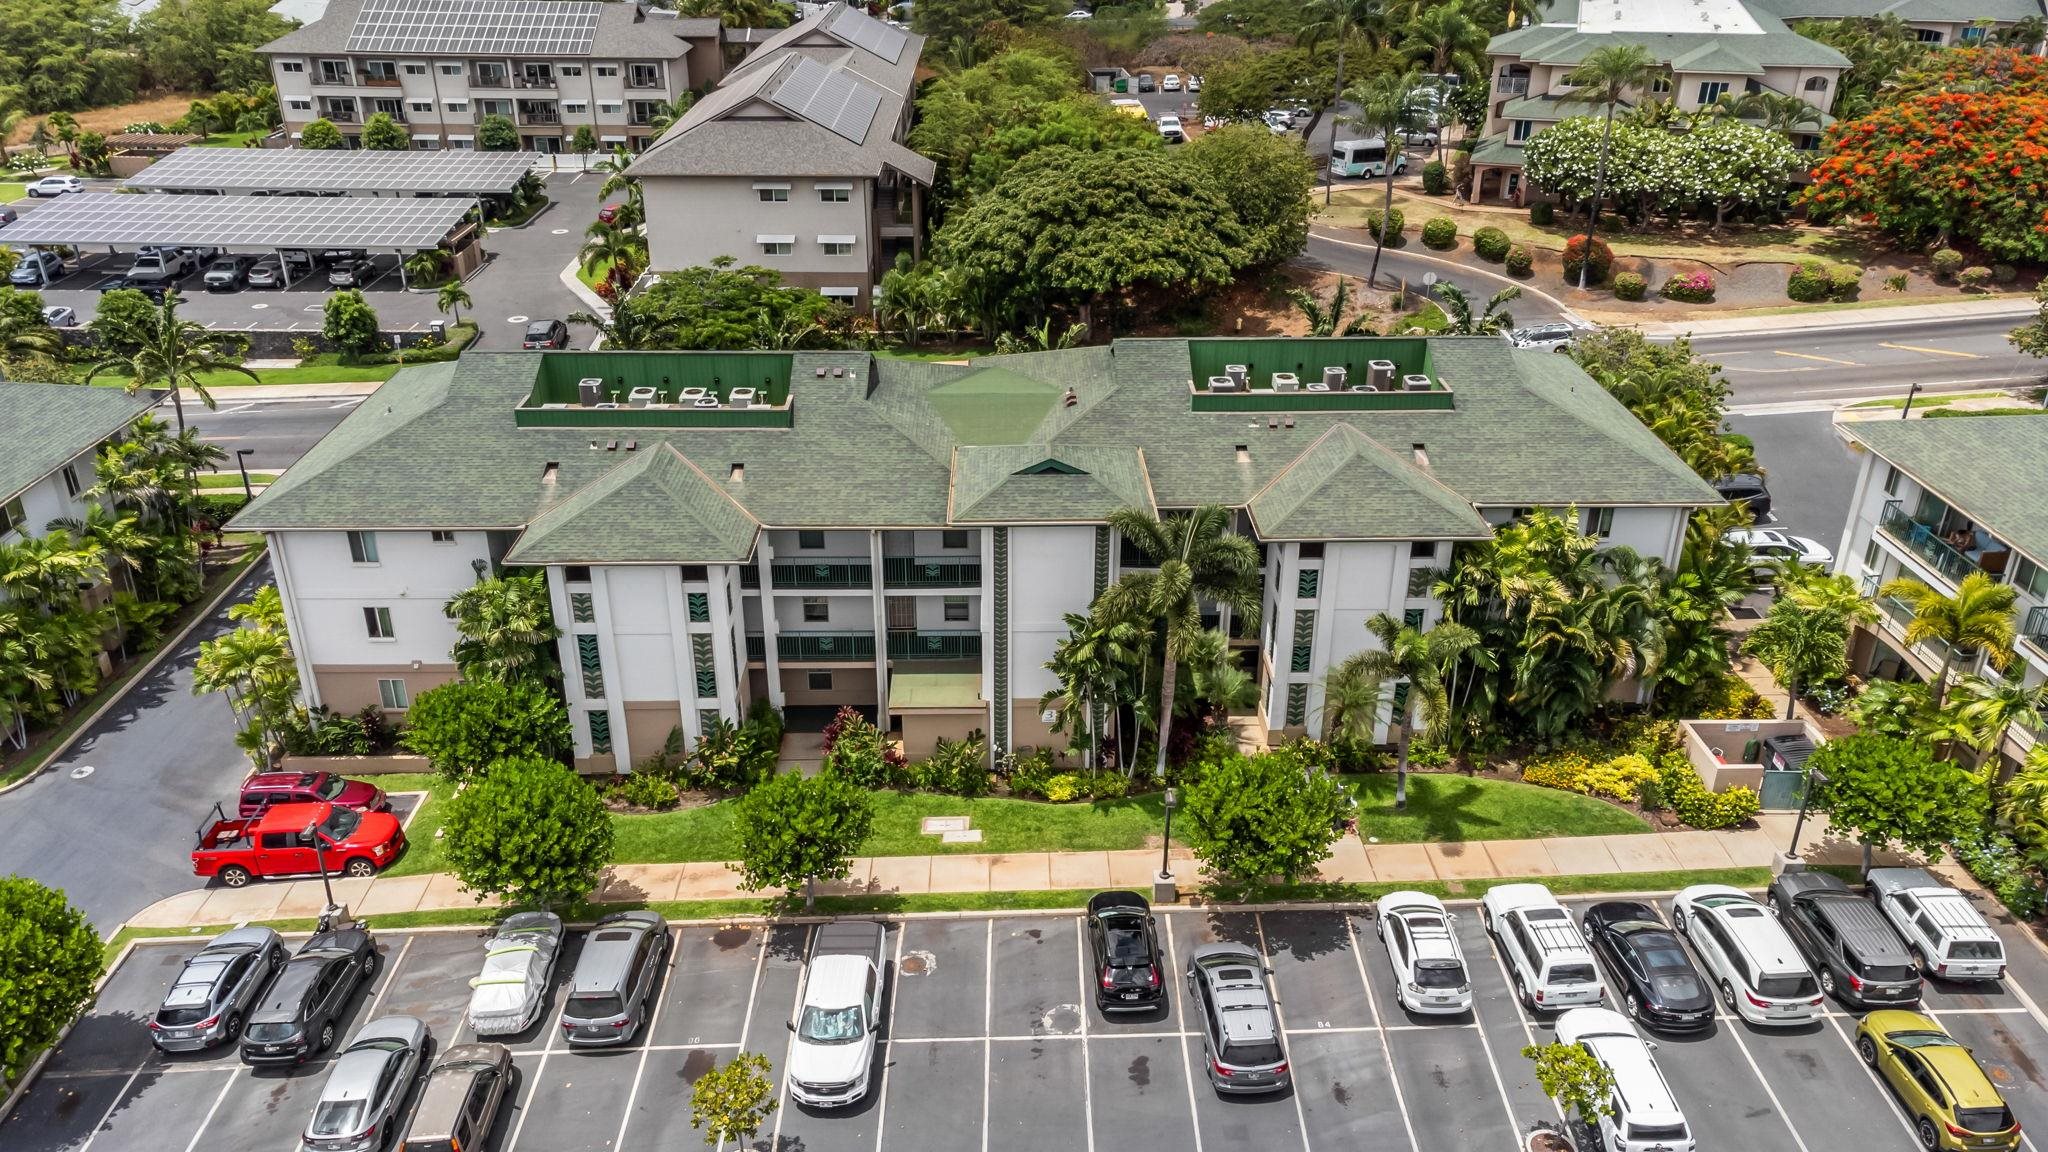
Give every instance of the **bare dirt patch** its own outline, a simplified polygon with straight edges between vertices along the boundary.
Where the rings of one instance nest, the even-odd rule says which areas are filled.
[[[73,114],[81,130],[109,134],[118,133],[131,123],[155,122],[167,125],[185,115],[194,101],[209,98],[204,94],[170,93],[115,106],[80,111]],[[9,143],[19,143],[27,140],[34,127],[45,116],[31,115],[23,119],[9,139]]]

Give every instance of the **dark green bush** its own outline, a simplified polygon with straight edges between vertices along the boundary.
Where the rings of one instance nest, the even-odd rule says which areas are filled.
[[[1394,245],[1399,243],[1405,227],[1405,214],[1397,208],[1392,210],[1384,216],[1386,227],[1384,243]],[[1383,218],[1381,211],[1377,209],[1369,209],[1366,214],[1366,229],[1369,236],[1380,237]]]
[[[2024,921],[2034,920],[2048,910],[2048,892],[2038,871],[2028,864],[2025,854],[2011,838],[2003,833],[1988,830],[1974,838],[1952,842],[1951,848],[1958,861],[1978,880],[1991,890],[2012,914]]]
[[[1486,226],[1476,230],[1472,235],[1473,249],[1479,257],[1490,262],[1499,262],[1506,258],[1512,244],[1507,234],[1498,227]]]
[[[1442,162],[1432,159],[1423,166],[1421,176],[1424,193],[1428,195],[1443,195],[1449,190],[1450,184],[1448,170]]]
[[[1532,224],[1538,226],[1548,226],[1554,223],[1555,215],[1554,205],[1547,201],[1538,201],[1529,205],[1529,217]]]
[[[610,787],[609,794],[614,800],[635,807],[653,810],[663,810],[674,807],[679,801],[679,790],[674,784],[654,773],[637,771],[621,777]]]
[[[985,739],[978,733],[960,741],[940,739],[931,758],[911,765],[908,770],[911,785],[918,789],[970,797],[984,796],[989,790],[988,751]]]
[[[1530,275],[1533,268],[1533,256],[1525,246],[1513,245],[1507,253],[1504,262],[1507,273],[1513,276],[1524,277]]]
[[[1456,221],[1449,217],[1435,217],[1426,222],[1422,231],[1422,241],[1428,248],[1439,250],[1447,250],[1455,246],[1458,233]]]
[[[1965,266],[1965,258],[1961,252],[1951,248],[1943,248],[1933,253],[1931,260],[1931,266],[1937,278],[1954,278]]]
[[[1619,299],[1626,301],[1639,301],[1644,298],[1647,288],[1647,282],[1643,276],[1629,271],[1615,275],[1613,287],[1614,295]]]
[[[1788,277],[1786,293],[1791,300],[1804,303],[1819,302],[1827,299],[1831,292],[1829,275],[1825,264],[1817,260],[1808,260],[1800,263]]]

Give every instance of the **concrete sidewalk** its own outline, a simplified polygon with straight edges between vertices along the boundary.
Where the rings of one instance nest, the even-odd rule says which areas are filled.
[[[2041,306],[2029,295],[2009,295],[1990,298],[1967,298],[1928,304],[1903,304],[1854,309],[1830,309],[1812,312],[1753,316],[1703,317],[1685,320],[1644,323],[1638,326],[1645,335],[1707,337],[1817,329],[1846,329],[1987,318],[2013,319],[2016,323],[2037,314]]]
[[[1474,880],[1768,867],[1792,833],[1793,815],[1769,812],[1752,829],[1451,843],[1373,844],[1345,835],[1318,871],[1323,881],[1357,883],[1452,883]],[[961,893],[1128,888],[1147,890],[1159,865],[1159,852],[1153,849],[1109,852],[978,854],[858,858],[849,879],[821,886],[821,893],[839,895]],[[161,900],[129,921],[135,927],[177,928],[316,916],[326,901],[318,879],[232,888],[206,887]],[[737,875],[723,862],[614,866],[596,897],[599,902],[690,901],[760,897],[739,888]],[[365,917],[485,905],[464,892],[452,874],[333,881],[336,897]],[[1829,840],[1825,818],[1813,817],[1802,834],[1802,854],[1822,862],[1856,863],[1856,849]],[[1169,866],[1184,890],[1200,886],[1197,861],[1184,849],[1173,850]]]

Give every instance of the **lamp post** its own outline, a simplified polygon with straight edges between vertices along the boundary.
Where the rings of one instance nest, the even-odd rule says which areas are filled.
[[[1177,903],[1177,888],[1170,866],[1171,823],[1172,815],[1179,802],[1178,790],[1169,785],[1163,794],[1164,826],[1162,845],[1161,866],[1153,886],[1153,903]]]
[[[1909,418],[1913,401],[1921,387],[1918,382],[1909,384],[1909,390],[1902,409],[1901,420]]]
[[[328,871],[325,867],[323,837],[316,822],[308,825],[302,835],[313,846],[325,897],[326,908],[321,919],[325,921],[337,906],[332,891]]]
[[[1828,778],[1822,771],[1809,767],[1806,771],[1806,778],[1791,843],[1788,848],[1787,857],[1793,859],[1797,859],[1797,848],[1807,815],[1812,790],[1816,784],[1823,785],[1828,784]]]
[[[253,500],[253,492],[246,463],[247,457],[253,454],[254,449],[245,448],[236,450],[235,455],[244,488],[246,499]]]

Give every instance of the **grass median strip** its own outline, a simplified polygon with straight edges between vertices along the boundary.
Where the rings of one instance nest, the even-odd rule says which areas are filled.
[[[1344,777],[1358,801],[1359,836],[1385,843],[1453,842],[1637,833],[1651,831],[1647,823],[1632,813],[1588,796],[1511,781],[1446,774],[1410,774],[1407,809],[1398,811],[1392,806],[1396,780],[1392,773]]]

